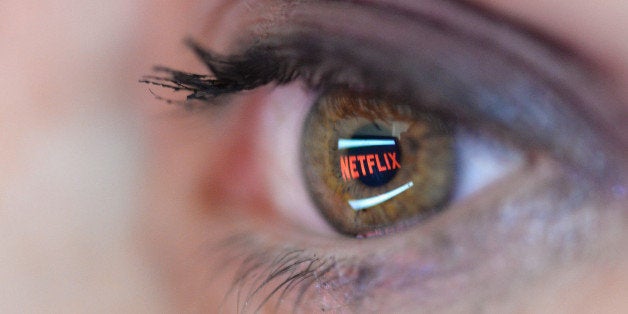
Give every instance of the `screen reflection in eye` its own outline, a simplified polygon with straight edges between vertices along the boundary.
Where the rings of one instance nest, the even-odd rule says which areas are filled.
[[[456,203],[462,204],[455,213],[464,218],[451,219],[436,232],[424,234],[424,238],[405,237],[406,249],[384,253],[398,258],[368,258],[348,249],[329,257],[317,247],[286,252],[279,249],[284,243],[270,243],[255,252],[276,252],[269,257],[246,259],[261,265],[269,265],[293,255],[295,260],[311,262],[320,266],[294,265],[285,278],[272,272],[267,275],[257,268],[240,275],[238,281],[280,282],[265,300],[282,287],[291,287],[298,278],[302,297],[312,285],[332,287],[344,295],[375,296],[393,284],[423,286],[426,280],[434,280],[437,299],[450,297],[447,284],[439,284],[478,265],[501,252],[491,239],[495,237],[512,246],[526,237],[510,233],[514,217],[524,217],[515,221],[520,231],[536,217],[551,216],[558,220],[571,214],[568,210],[548,211],[548,208],[579,208],[591,191],[602,189],[616,178],[610,151],[595,128],[574,109],[592,99],[606,101],[592,77],[588,81],[572,75],[573,63],[557,50],[508,29],[494,36],[494,30],[502,28],[471,14],[476,22],[486,26],[475,32],[449,21],[451,25],[428,16],[423,19],[397,15],[383,23],[372,23],[381,11],[325,2],[296,6],[298,20],[254,40],[243,40],[230,56],[218,55],[190,39],[187,44],[210,70],[210,75],[193,74],[162,67],[155,68],[158,75],[144,77],[143,82],[189,93],[182,103],[188,108],[204,107],[223,96],[271,84],[284,85],[297,80],[318,96],[302,129],[276,130],[302,136],[303,172],[294,174],[303,176],[321,213],[338,232],[353,236],[389,235],[379,238],[394,241],[396,230],[421,230],[421,226]],[[529,244],[511,255],[513,267],[524,261],[526,256],[548,257],[564,247],[547,245],[546,250],[532,251]],[[504,186],[495,189],[488,200],[464,203],[493,183]],[[513,187],[510,173],[523,165],[538,171],[519,171],[521,187]],[[470,291],[476,277],[457,285],[461,291]],[[361,270],[379,275],[365,285]],[[337,110],[322,109],[330,104],[345,104]],[[500,272],[504,276],[516,276],[518,269]],[[331,6],[322,19],[319,6]],[[402,29],[405,36],[371,36],[375,34],[399,34]],[[551,160],[550,166],[535,164],[540,159]],[[356,111],[355,103],[372,103]],[[415,278],[406,276],[406,271],[422,274]],[[362,246],[375,242],[367,239],[359,240]],[[480,273],[498,276],[492,269]],[[364,141],[379,144],[365,147]],[[340,112],[335,119],[328,112]],[[329,20],[341,22],[327,26]],[[541,170],[556,167],[545,174]],[[434,136],[427,141],[423,134]]]
[[[419,104],[408,104],[408,100],[392,100],[379,93],[358,92],[321,85],[315,87],[320,95],[309,114],[302,131],[301,144],[302,174],[309,191],[321,214],[338,232],[352,236],[367,237],[386,234],[406,228],[444,209],[451,201],[476,191],[519,167],[522,161],[521,153],[496,140],[488,140],[457,122],[455,113],[430,112]],[[208,100],[226,93],[254,88],[269,81],[282,80],[277,71],[257,70],[250,83],[240,73],[228,68],[217,68],[227,64],[246,69],[256,62],[262,65],[271,64],[274,59],[267,60],[269,54],[254,52],[244,57],[230,57],[237,61],[223,62],[190,39],[188,43],[213,72],[213,78],[157,67],[155,71],[168,73],[172,76],[145,76],[142,82],[179,90],[192,91],[187,100]],[[258,77],[265,73],[271,73],[269,77]],[[491,146],[481,145],[491,141]],[[252,66],[259,69],[266,66]]]

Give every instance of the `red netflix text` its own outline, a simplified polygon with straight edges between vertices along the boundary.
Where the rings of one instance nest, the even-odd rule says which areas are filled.
[[[379,173],[393,170],[401,168],[401,167],[397,159],[397,152],[387,152],[379,154],[340,156],[340,166],[342,175],[344,182],[364,176],[371,175],[375,173]]]

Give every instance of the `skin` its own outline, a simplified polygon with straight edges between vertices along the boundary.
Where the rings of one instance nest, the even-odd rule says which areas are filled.
[[[3,3],[9,13],[0,23],[0,47],[0,59],[3,112],[0,116],[0,249],[0,281],[12,283],[0,288],[0,312],[159,312],[212,312],[222,303],[224,313],[236,312],[237,295],[227,293],[246,253],[267,249],[271,253],[281,246],[307,247],[308,252],[345,259],[371,251],[396,252],[402,271],[418,259],[413,253],[403,254],[407,245],[420,243],[409,236],[393,235],[358,244],[335,235],[309,203],[297,178],[289,177],[279,189],[270,181],[260,185],[260,178],[268,177],[267,143],[260,143],[250,132],[271,136],[278,126],[288,128],[303,115],[312,96],[296,84],[277,89],[263,87],[231,99],[232,106],[190,115],[156,100],[135,81],[157,63],[198,73],[205,69],[180,42],[186,35],[202,36],[204,45],[224,53],[235,33],[248,22],[225,1],[181,1],[158,6],[148,1],[113,1],[95,11],[88,5],[66,8],[8,0]],[[490,291],[478,301],[474,293],[464,293],[448,308],[432,303],[434,309],[456,311],[575,312],[621,312],[628,309],[628,231],[624,197],[606,197],[592,204],[606,213],[595,221],[598,233],[581,243],[585,254],[544,264],[532,274],[518,274],[500,286],[497,269],[486,287],[515,287],[500,293]],[[627,132],[611,118],[628,111],[628,41],[622,39],[628,26],[628,4],[621,0],[607,1],[602,6],[586,1],[516,1],[489,0],[478,2],[500,14],[521,21],[568,45],[604,72],[611,90],[615,91],[621,107],[594,106],[625,145]],[[389,307],[397,303],[396,312],[415,312],[422,305],[413,296],[419,295],[420,284],[402,290],[391,289],[365,301],[338,308],[338,313]],[[440,226],[455,222],[465,206],[459,206],[414,233],[428,235],[438,232]],[[219,248],[226,238],[245,231],[256,236],[255,245],[234,242],[225,248]],[[287,184],[298,198],[286,201],[271,197]],[[288,174],[295,170],[282,161],[273,166]],[[293,203],[303,204],[303,214],[286,211]],[[627,169],[625,151],[617,167]],[[295,119],[281,118],[290,107]],[[297,295],[288,294],[284,302],[289,305]],[[567,226],[576,225],[576,220],[567,220]],[[330,297],[346,291],[330,291]],[[274,303],[262,309],[272,311]]]

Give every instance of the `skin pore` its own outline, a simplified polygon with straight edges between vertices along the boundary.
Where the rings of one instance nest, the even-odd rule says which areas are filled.
[[[353,313],[482,312],[614,313],[628,311],[628,236],[626,204],[628,64],[626,1],[479,0],[466,3],[494,21],[505,20],[535,34],[533,43],[565,48],[573,58],[562,60],[587,73],[579,84],[595,76],[595,88],[579,88],[587,100],[576,112],[586,114],[589,123],[603,126],[590,128],[613,175],[596,177],[543,150],[517,175],[508,174],[479,194],[464,199],[430,219],[398,232],[368,239],[354,239],[338,234],[318,213],[299,174],[299,129],[317,95],[299,80],[280,86],[272,84],[219,99],[216,106],[192,113],[154,98],[148,88],[162,97],[180,99],[185,95],[136,83],[156,65],[208,75],[206,67],[184,44],[184,38],[194,38],[206,49],[227,55],[258,38],[267,39],[290,23],[290,12],[311,5],[301,13],[324,31],[337,26],[339,34],[348,28],[342,21],[356,18],[353,31],[383,31],[403,19],[385,14],[366,20],[361,5],[372,4],[381,11],[411,12],[421,0],[375,0],[347,1],[354,15],[318,7],[331,1],[226,0],[138,1],[111,1],[97,5],[72,1],[5,1],[0,28],[0,79],[3,111],[0,118],[0,256],[0,291],[0,312],[158,313],[313,312]],[[388,42],[407,50],[402,39],[417,39],[400,29],[398,36],[381,36],[370,43]],[[524,49],[517,56],[541,63]]]

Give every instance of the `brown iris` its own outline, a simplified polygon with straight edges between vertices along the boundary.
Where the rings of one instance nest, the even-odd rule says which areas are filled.
[[[313,199],[328,222],[342,234],[363,236],[380,233],[385,229],[397,227],[426,217],[440,210],[448,200],[454,184],[455,170],[454,130],[445,118],[438,114],[423,110],[409,104],[342,90],[329,92],[321,96],[313,107],[304,125],[302,155],[304,175]]]

